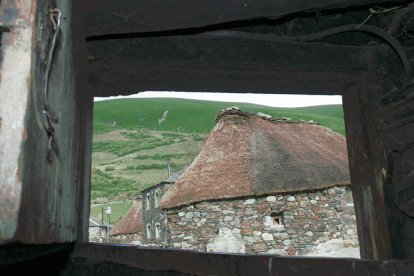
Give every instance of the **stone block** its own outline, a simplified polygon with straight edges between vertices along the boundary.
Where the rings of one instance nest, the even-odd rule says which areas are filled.
[[[297,231],[294,229],[290,229],[285,232],[290,235],[297,234]]]
[[[266,196],[266,201],[269,202],[275,202],[276,201],[276,197],[274,196],[268,196],[267,198]]]
[[[256,201],[256,199],[249,199],[247,200],[242,204],[246,205],[250,205],[255,203]]]
[[[232,230],[226,227],[219,228],[219,232],[212,240],[207,246],[207,251],[210,252],[217,252],[238,253],[245,253],[245,244],[242,242],[232,234]]]
[[[266,244],[264,243],[256,243],[258,244],[254,244],[252,247],[253,250],[257,252],[264,252],[268,250],[268,248]]]
[[[274,248],[270,249],[265,253],[270,254],[279,255],[281,256],[286,255],[286,251],[283,249],[277,249]]]
[[[226,222],[234,220],[233,219],[233,217],[229,216],[225,216],[223,220]]]
[[[248,210],[245,210],[245,215],[247,216],[252,215],[256,213],[256,210],[250,210],[252,209]]]
[[[261,236],[263,240],[268,241],[273,240],[273,235],[269,233],[262,233]]]
[[[232,210],[223,210],[223,214],[225,215],[229,214],[233,214],[236,212]]]
[[[248,243],[255,243],[256,241],[257,240],[253,237],[249,236],[244,236],[243,239],[245,241]]]
[[[253,231],[253,235],[256,236],[261,236],[262,232],[260,231]]]
[[[263,219],[263,226],[268,227],[274,226],[273,225],[273,220],[271,216],[264,216]]]
[[[286,233],[274,233],[273,235],[275,239],[280,240],[288,239],[289,237],[290,236]]]
[[[244,235],[242,236],[252,235],[253,233],[253,231],[251,227],[245,227],[247,228],[242,228],[240,232],[240,234]]]
[[[311,231],[307,231],[305,234],[306,236],[311,237],[315,234]]]
[[[295,248],[294,247],[290,247],[288,250],[288,252],[287,252],[289,256],[291,256],[296,255],[296,251],[297,252]]]

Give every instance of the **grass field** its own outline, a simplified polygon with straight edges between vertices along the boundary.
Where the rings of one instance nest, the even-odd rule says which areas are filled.
[[[183,133],[209,133],[212,128],[215,124],[215,119],[217,112],[221,109],[232,106],[237,106],[244,111],[257,112],[262,112],[277,117],[289,117],[295,120],[303,119],[306,120],[313,120],[343,135],[344,135],[344,127],[342,105],[321,106],[300,108],[276,108],[251,104],[241,103],[231,103],[193,100],[173,99],[158,98],[156,99],[126,99],[110,100],[95,102],[94,113],[94,133],[102,133],[110,131],[114,129],[127,129],[132,130],[145,129]],[[158,124],[158,119],[162,118],[165,111],[169,111],[166,119],[162,124]]]
[[[112,202],[104,204],[98,204],[91,206],[91,216],[95,217],[96,218],[101,219],[102,215],[102,208],[104,208],[104,222],[107,222],[107,218],[105,212],[106,207],[109,206],[111,207],[112,211],[110,219],[111,224],[113,224],[120,220],[125,214],[129,209],[131,206],[133,201],[131,200],[124,200],[126,201],[116,202]]]
[[[144,130],[121,130],[117,129],[104,133],[95,133],[94,138],[92,160],[93,158],[92,185],[91,198],[93,203],[103,199],[120,200],[133,198],[138,195],[140,191],[160,182],[167,177],[167,164],[170,163],[170,167],[173,173],[179,170],[191,163],[201,149],[205,139],[206,134],[190,133],[176,133],[160,131]]]
[[[131,207],[132,199],[139,195],[140,191],[160,182],[167,177],[167,164],[169,161],[173,172],[177,171],[191,163],[201,149],[207,135],[214,126],[217,112],[221,109],[232,106],[237,106],[245,111],[266,113],[275,117],[288,117],[294,120],[312,120],[341,134],[345,134],[342,106],[338,105],[297,108],[275,108],[251,104],[175,99],[120,99],[94,102],[93,141],[93,162],[91,199],[93,204],[91,209],[94,216],[99,215],[101,206],[96,203],[103,202],[113,207],[113,222],[121,217]],[[158,120],[162,118],[165,111],[169,111],[164,121],[160,125]]]

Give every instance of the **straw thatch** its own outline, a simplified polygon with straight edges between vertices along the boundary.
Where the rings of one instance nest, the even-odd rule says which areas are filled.
[[[161,208],[170,208],[207,200],[227,199],[231,198],[321,189],[337,185],[350,185],[346,142],[344,137],[322,126],[308,123],[295,123],[288,119],[282,120],[276,120],[264,115],[258,116],[233,109],[219,114],[216,126],[210,134],[201,152],[183,175],[169,191],[161,199]]]
[[[138,233],[141,232],[142,226],[142,203],[141,198],[136,198],[129,210],[122,219],[117,222],[113,227],[110,233],[111,236],[118,235]]]

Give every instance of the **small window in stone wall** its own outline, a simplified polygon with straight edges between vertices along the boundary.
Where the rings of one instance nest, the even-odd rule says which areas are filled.
[[[154,194],[154,202],[155,208],[158,208],[159,202],[159,194],[157,190]]]
[[[150,208],[150,196],[149,192],[146,196],[146,209],[149,210]]]
[[[147,239],[151,239],[151,225],[149,224],[147,224],[146,229],[147,227],[146,231],[147,229]]]
[[[159,239],[160,235],[160,224],[158,223],[156,224],[155,225],[155,238],[158,239]]]
[[[283,226],[283,213],[273,213],[271,214],[273,226]]]

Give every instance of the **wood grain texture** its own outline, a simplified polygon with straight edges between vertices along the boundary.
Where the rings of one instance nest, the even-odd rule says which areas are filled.
[[[43,128],[37,122],[42,119],[42,102],[45,70],[43,66],[51,37],[51,28],[48,11],[52,7],[45,1],[38,1],[35,25],[35,38],[36,46],[33,53],[30,83],[31,88],[29,101],[25,111],[25,129],[27,137],[22,145],[22,153],[19,160],[19,172],[22,178],[22,194],[16,232],[11,241],[22,242],[28,244],[47,244],[61,242],[72,242],[77,240],[86,223],[83,214],[88,216],[88,200],[89,182],[84,185],[84,180],[88,178],[90,166],[90,159],[85,159],[85,154],[90,153],[90,139],[86,144],[85,126],[91,131],[90,122],[85,118],[91,115],[92,105],[91,99],[85,102],[78,96],[85,94],[85,77],[83,73],[85,52],[81,51],[86,46],[82,42],[83,35],[75,18],[80,15],[79,1],[66,1],[62,0],[56,2],[56,6],[62,11],[61,30],[51,69],[49,87],[49,102],[59,119],[59,123],[53,124],[56,139],[59,150],[58,154],[53,153],[51,165],[47,162],[48,138]]]
[[[413,168],[414,160],[413,116],[414,102],[414,93],[412,85],[401,91],[390,83],[379,84],[370,82],[343,95],[346,129],[350,162],[350,169],[362,257],[372,259],[392,258],[397,259],[409,259],[414,257],[414,239],[412,234],[414,230],[413,202],[414,196]]]
[[[315,13],[319,11],[363,6],[378,5],[391,2],[382,0],[325,0],[313,1],[299,0],[283,1],[265,0],[261,1],[251,0],[242,0],[238,1],[226,0],[205,1],[201,0],[183,0],[179,2],[172,0],[163,1],[127,0],[88,0],[83,3],[85,12],[86,28],[86,36],[95,36],[119,34],[145,32],[155,32],[185,29],[198,28],[230,22],[258,19],[278,19],[292,14],[309,13]],[[394,0],[396,6],[404,0]]]
[[[413,260],[398,261],[382,260],[376,261],[345,258],[292,257],[269,255],[229,254],[216,254],[186,250],[155,249],[85,243],[76,245],[70,259],[61,275],[92,275],[111,274],[134,275],[140,274],[163,275],[270,275],[365,275],[373,276],[388,275],[410,275],[414,268]]]
[[[344,108],[345,122],[352,190],[355,207],[360,248],[361,258],[372,259],[388,259],[392,257],[390,235],[386,222],[383,216],[386,210],[383,192],[383,187],[382,178],[378,178],[375,174],[375,167],[380,160],[378,160],[379,142],[373,131],[372,120],[366,112],[360,98],[360,94],[366,92],[367,86],[351,85],[343,96],[343,104]]]
[[[135,38],[89,41],[88,46],[89,69],[88,78],[95,96],[123,95],[136,93],[140,91],[189,91],[212,92],[258,93],[340,94],[345,84],[352,82],[363,82],[370,78],[379,78],[374,60],[375,48],[365,47],[351,47],[314,43],[307,44],[256,39],[234,36],[198,35],[156,38]]]

